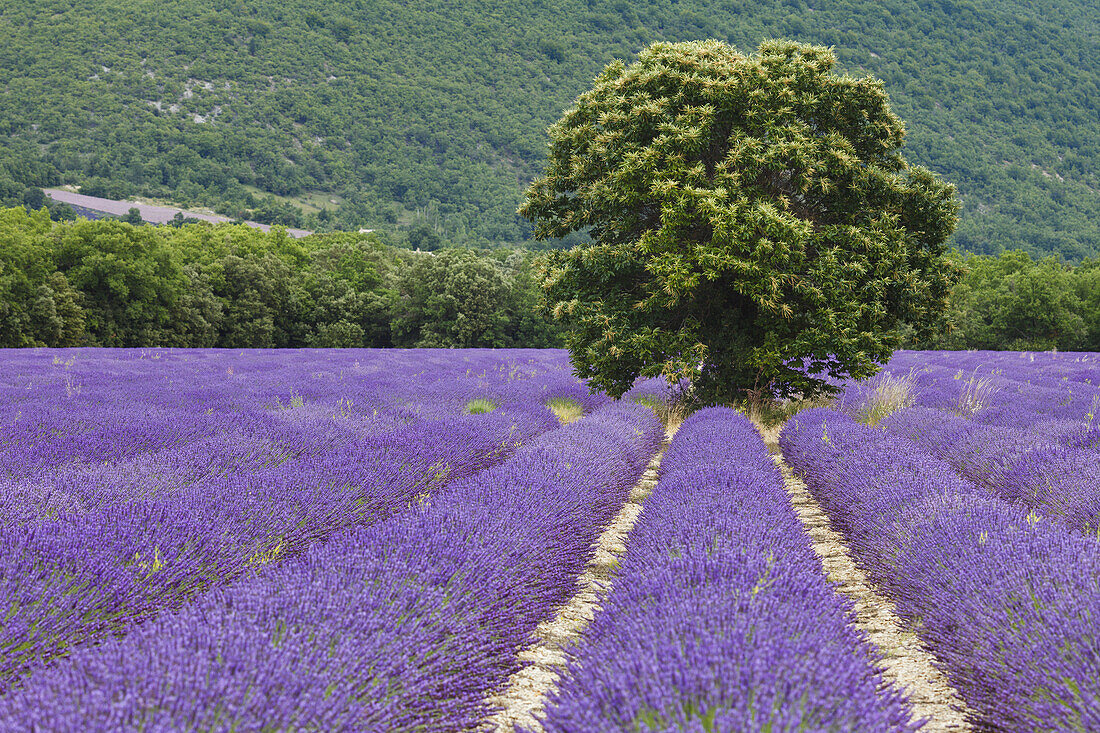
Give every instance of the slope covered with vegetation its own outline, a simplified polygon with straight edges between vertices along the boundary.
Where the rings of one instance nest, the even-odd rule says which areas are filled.
[[[1083,0],[858,0],[761,2],[742,0],[458,0],[444,4],[414,0],[177,0],[173,2],[97,0],[76,4],[52,0],[0,0],[0,177],[0,199],[14,204],[25,186],[79,183],[85,192],[116,197],[142,194],[216,206],[226,213],[318,228],[419,227],[455,243],[492,244],[523,241],[529,230],[514,213],[523,187],[543,166],[547,127],[612,58],[630,58],[651,41],[719,38],[747,52],[768,36],[835,46],[842,70],[883,78],[895,110],[908,124],[907,157],[958,185],[964,207],[956,244],[978,253],[1020,247],[1036,254],[1059,253],[1071,259],[1100,253],[1100,234],[1094,218],[1100,202],[1100,10]]]

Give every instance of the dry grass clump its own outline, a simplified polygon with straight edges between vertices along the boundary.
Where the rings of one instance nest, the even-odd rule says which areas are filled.
[[[874,389],[865,399],[864,403],[857,412],[856,420],[872,426],[877,426],[884,419],[895,412],[913,405],[915,401],[915,378],[913,370],[906,375],[898,375],[888,372],[883,373]]]
[[[998,390],[993,383],[993,374],[979,378],[976,368],[973,374],[965,382],[957,403],[956,413],[963,417],[969,417],[991,404],[992,398]],[[963,376],[961,370],[954,378],[959,379]]]
[[[666,399],[650,394],[645,394],[634,398],[634,402],[650,408],[665,427],[667,433],[674,433],[685,419],[689,416],[690,412],[686,405],[681,400],[675,399]]]
[[[566,425],[580,419],[584,413],[583,406],[573,399],[564,397],[556,397],[547,401],[546,405],[555,415],[562,425]]]
[[[811,398],[774,400],[760,399],[747,399],[740,403],[731,406],[746,416],[755,424],[762,428],[769,428],[782,425],[789,419],[802,410],[821,407],[832,407],[834,403],[833,398],[823,395]]]

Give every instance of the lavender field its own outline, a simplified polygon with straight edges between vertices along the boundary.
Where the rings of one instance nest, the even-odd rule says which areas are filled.
[[[968,707],[968,714],[978,729],[1020,731],[1100,731],[1100,424],[1095,420],[1100,403],[1100,355],[1080,353],[954,352],[899,352],[884,373],[865,384],[848,386],[836,408],[800,412],[785,426],[779,442],[787,462],[801,475],[874,583],[895,602],[899,613],[917,632]],[[903,408],[883,416],[882,403]]]
[[[668,397],[659,381],[639,384],[620,402],[592,394],[572,376],[566,352],[551,350],[40,350],[0,351],[0,730],[488,730],[500,696],[529,662],[523,653],[574,594],[606,527],[615,520],[651,460],[661,465],[586,629],[570,643],[558,682],[532,702],[542,729],[554,731],[933,730],[890,674],[887,656],[857,625],[852,602],[828,577],[789,496],[777,460],[800,475],[857,564],[918,636],[957,693],[975,730],[1100,730],[1100,422],[1100,355],[1067,353],[899,352],[878,378],[845,386],[831,407],[803,410],[783,427],[775,457],[748,418],[725,406],[697,411],[673,433],[651,407]]]

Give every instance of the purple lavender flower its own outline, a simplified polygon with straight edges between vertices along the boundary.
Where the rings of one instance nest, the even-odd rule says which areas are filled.
[[[848,416],[829,410],[807,410],[790,420],[780,439],[787,461],[798,470],[873,581],[896,602],[900,614],[912,624],[973,712],[975,725],[994,730],[1027,731],[1100,730],[1100,653],[1095,634],[1095,620],[1100,609],[1100,545],[1064,527],[997,498],[994,492],[961,479],[945,462],[922,453],[907,440],[856,423]]]
[[[631,534],[612,592],[576,650],[565,680],[551,699],[544,721],[548,731],[697,730],[859,730],[908,731],[917,729],[900,694],[884,682],[865,639],[852,625],[851,607],[829,585],[783,487],[782,479],[751,422],[725,407],[699,411],[682,425],[663,461],[660,481]]]

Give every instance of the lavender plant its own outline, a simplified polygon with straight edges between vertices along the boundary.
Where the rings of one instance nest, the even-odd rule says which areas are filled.
[[[1100,728],[1100,653],[1095,634],[1095,619],[1100,607],[1100,544],[997,498],[993,493],[960,477],[945,462],[915,450],[908,440],[855,423],[850,417],[830,410],[809,410],[796,416],[782,432],[780,442],[787,461],[804,475],[808,487],[846,539],[853,554],[875,583],[896,601],[899,613],[917,630],[971,710],[978,729],[1014,731],[1088,731]]]
[[[663,460],[660,481],[632,533],[612,592],[575,653],[565,679],[552,698],[544,720],[547,731],[700,730],[837,730],[916,731],[903,696],[883,680],[869,645],[852,625],[851,608],[830,586],[783,488],[782,479],[752,423],[729,408],[708,408],[685,420]]]
[[[538,623],[568,597],[602,527],[618,508],[662,437],[662,428],[649,411],[634,405],[608,406],[580,421],[542,435],[496,466],[457,482],[422,505],[386,521],[345,530],[268,573],[203,595],[175,614],[164,615],[120,639],[76,651],[0,701],[0,727],[183,729],[314,729],[463,730],[475,726],[489,710],[483,700],[521,666],[516,654]]]

